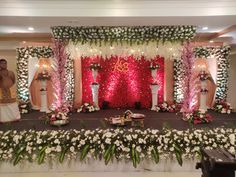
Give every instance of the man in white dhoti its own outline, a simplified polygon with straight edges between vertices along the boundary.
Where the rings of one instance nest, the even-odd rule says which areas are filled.
[[[15,83],[15,76],[13,72],[8,70],[7,67],[7,61],[4,59],[0,59],[0,122],[9,122],[16,121],[20,119],[20,114],[17,102],[16,101],[16,92],[13,86]]]

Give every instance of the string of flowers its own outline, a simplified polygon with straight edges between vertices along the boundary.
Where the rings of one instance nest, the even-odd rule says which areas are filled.
[[[112,26],[99,26],[89,27],[81,26],[83,27],[63,26],[56,26],[52,28],[52,33],[54,38],[58,40],[68,41],[71,40],[76,43],[77,42],[94,44],[98,45],[102,45],[103,42],[111,44],[116,43],[127,43],[131,45],[134,44],[142,44],[152,42],[154,41],[159,42],[171,41],[172,42],[178,42],[190,41],[195,37],[196,33],[196,26],[132,26],[134,27],[122,26],[118,27]]]
[[[197,85],[196,87],[197,80],[193,75],[193,71],[194,61],[195,59],[193,51],[193,47],[190,43],[186,43],[183,49],[182,59],[185,77],[182,79],[184,80],[183,87],[184,88],[183,93],[184,96],[182,108],[181,112],[188,113],[193,111],[196,103],[196,96]]]
[[[182,103],[184,98],[183,92],[184,88],[183,89],[184,83],[183,85],[184,72],[182,60],[179,59],[175,59],[173,64],[174,70],[173,68],[174,74],[174,99],[176,103]]]
[[[66,101],[71,105],[69,106],[72,106],[74,98],[75,81],[74,74],[74,61],[72,57],[68,55],[68,57],[66,61],[65,68],[66,85],[66,89],[65,96]]]
[[[115,129],[75,130],[51,130],[37,131],[33,130],[23,131],[10,130],[5,132],[0,131],[0,162],[8,161],[11,162],[15,165],[25,161],[34,162],[41,164],[51,160],[62,163],[67,159],[85,161],[89,158],[104,160],[105,164],[123,160],[132,162],[134,167],[137,167],[140,162],[147,160],[157,164],[162,159],[173,158],[174,156],[181,166],[184,158],[198,158],[200,153],[200,148],[210,149],[219,148],[223,148],[234,154],[236,153],[236,129],[228,128],[216,128],[205,131],[207,130],[199,129],[185,130],[165,129],[161,130],[149,129],[144,130],[132,129]]]
[[[66,61],[68,57],[65,51],[65,47],[62,41],[54,41],[54,49],[53,47],[54,55],[52,69],[52,80],[53,80],[52,84],[54,91],[54,99],[52,105],[53,109],[58,110],[67,104],[66,97],[65,92],[66,94],[66,73],[65,69]]]
[[[230,104],[223,100],[216,100],[213,107],[213,110],[220,113],[225,113],[230,114],[232,112],[232,108]]]

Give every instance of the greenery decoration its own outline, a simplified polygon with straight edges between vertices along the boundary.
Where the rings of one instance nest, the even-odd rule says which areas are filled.
[[[211,56],[217,59],[218,66],[217,75],[217,83],[216,94],[215,98],[218,100],[225,100],[227,97],[228,86],[228,82],[229,74],[228,75],[230,64],[229,66],[229,62],[230,46],[223,46],[205,47],[199,46],[201,47],[197,47],[194,49],[195,55],[195,57],[206,58]],[[179,60],[175,60],[174,63],[174,100],[178,103],[182,102],[183,96],[182,89],[183,68],[181,62],[183,61]]]
[[[101,45],[103,42],[112,44],[115,43],[120,43],[139,44],[148,43],[153,41],[160,42],[164,42],[168,41],[175,42],[179,42],[190,41],[195,37],[196,33],[196,26],[131,26],[133,27],[121,26],[117,27],[113,26],[99,26],[89,27],[81,26],[83,27],[63,26],[56,26],[52,28],[52,33],[54,38],[58,40],[68,41],[71,40],[74,42],[81,42],[82,44],[87,43],[93,44],[97,44]]]
[[[50,46],[46,46],[36,47],[29,46],[27,47],[17,48],[17,91],[18,97],[20,102],[29,102],[29,95],[28,76],[28,61],[30,57],[45,58],[49,58],[53,56],[52,50]]]
[[[235,137],[236,129],[217,128],[209,130],[196,129],[186,130],[165,129],[161,130],[149,129],[144,130],[134,129],[115,129],[75,130],[50,130],[38,131],[34,130],[22,131],[11,130],[4,132],[0,130],[0,161],[8,161],[16,165],[23,161],[36,162],[39,164],[45,163],[49,159],[62,163],[66,159],[79,159],[80,161],[84,161],[88,158],[104,160],[105,164],[111,163],[115,160],[119,161],[124,160],[132,162],[135,169],[142,160],[150,160],[157,164],[160,159],[172,158],[175,157],[181,166],[183,162],[183,158],[191,158],[198,157],[200,153],[200,148],[212,149],[215,148],[224,148],[235,155],[236,141]]]

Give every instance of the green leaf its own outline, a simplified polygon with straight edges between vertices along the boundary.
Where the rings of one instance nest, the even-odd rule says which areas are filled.
[[[14,159],[13,165],[15,165],[13,166],[17,165],[22,158],[21,159],[21,154],[17,154],[15,158]]]
[[[64,160],[65,155],[68,150],[68,148],[64,148],[60,154],[59,158],[59,162],[62,163]]]
[[[38,158],[38,164],[42,164],[44,161],[46,154],[44,150],[42,153],[41,152]]]
[[[133,161],[133,166],[136,168],[137,167],[137,163],[135,154],[135,150],[133,146],[131,152],[132,163]]]
[[[180,166],[182,166],[183,163],[182,158],[182,154],[180,153],[181,152],[175,151],[176,158]]]
[[[153,157],[156,164],[159,162],[159,154],[156,148],[155,148],[151,151],[152,157]]]
[[[84,160],[84,159],[86,156],[88,154],[90,145],[85,145],[82,151],[80,158],[81,161]]]

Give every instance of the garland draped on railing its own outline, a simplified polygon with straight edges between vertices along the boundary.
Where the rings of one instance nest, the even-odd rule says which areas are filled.
[[[31,46],[27,47],[17,48],[17,90],[18,98],[20,102],[29,102],[29,94],[28,75],[28,61],[30,57],[45,58],[51,58],[53,55],[52,48],[51,50],[50,46],[31,47],[29,47]]]
[[[107,26],[93,27],[87,27],[81,26],[83,27],[61,26],[56,26],[52,28],[52,33],[54,38],[58,40],[66,41],[81,42],[82,44],[86,43],[93,44],[101,46],[103,42],[107,43],[111,45],[116,44],[114,43],[120,44],[127,43],[131,45],[134,44],[147,44],[150,42],[164,42],[168,41],[173,42],[179,42],[190,41],[195,37],[196,33],[196,26],[137,26],[127,27],[123,26],[119,27],[112,26],[112,27]]]

